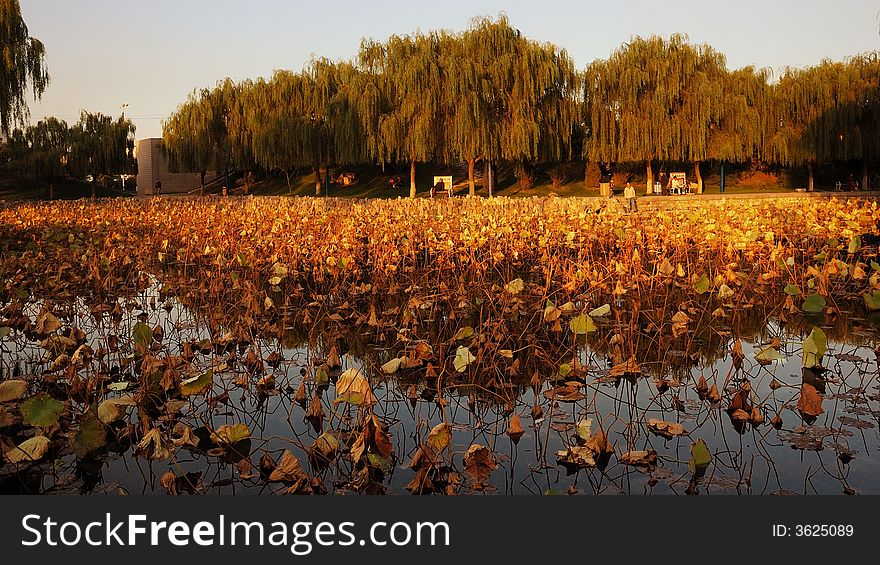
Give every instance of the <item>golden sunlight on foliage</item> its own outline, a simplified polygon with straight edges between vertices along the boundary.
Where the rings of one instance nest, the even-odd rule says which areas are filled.
[[[125,452],[168,468],[158,485],[170,493],[200,493],[223,487],[203,482],[204,465],[234,466],[233,484],[294,494],[320,494],[330,491],[452,493],[499,489],[514,465],[501,446],[527,446],[536,473],[561,465],[572,473],[599,473],[615,461],[622,473],[640,473],[650,487],[676,474],[660,472],[665,465],[689,474],[691,490],[744,484],[749,458],[724,447],[721,425],[782,445],[818,452],[824,446],[848,465],[857,453],[845,442],[852,429],[874,426],[861,416],[874,410],[880,284],[877,248],[880,214],[876,200],[799,198],[703,201],[628,214],[604,201],[582,199],[337,200],[209,197],[22,204],[0,208],[0,345],[4,353],[0,368],[0,477],[13,476],[52,458],[101,459]],[[198,454],[199,470],[179,466],[187,452]],[[865,407],[840,415],[852,398]],[[707,467],[728,478],[703,480]]]

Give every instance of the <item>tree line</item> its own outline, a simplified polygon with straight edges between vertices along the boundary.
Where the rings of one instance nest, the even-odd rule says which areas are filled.
[[[78,122],[70,126],[64,121],[51,116],[32,125],[26,125],[29,119],[29,111],[26,96],[30,92],[34,99],[39,99],[49,83],[50,78],[45,63],[45,49],[42,42],[30,36],[27,26],[22,17],[18,0],[0,0],[0,89],[0,132],[7,138],[2,156],[3,164],[26,174],[34,179],[48,181],[51,199],[54,179],[69,176],[81,177],[92,176],[92,198],[95,194],[95,183],[100,175],[132,173],[137,169],[134,154],[134,125],[123,116],[117,119],[98,113],[82,111]]]
[[[14,167],[34,179],[48,183],[50,200],[53,196],[54,180],[65,177],[90,178],[91,194],[95,198],[95,185],[102,175],[128,174],[135,173],[137,166],[134,154],[135,125],[123,116],[116,119],[98,112],[82,111],[79,120],[70,126],[63,120],[49,117],[23,129],[15,128],[8,140],[8,158]]]
[[[395,35],[384,41],[362,39],[357,55],[347,61],[313,58],[301,71],[278,70],[271,77],[244,81],[222,80],[211,88],[196,89],[163,124],[163,140],[174,171],[205,172],[243,172],[247,184],[254,170],[283,172],[288,178],[304,169],[313,172],[317,195],[332,167],[372,163],[410,166],[410,196],[415,196],[416,167],[421,163],[467,164],[469,192],[474,194],[477,165],[483,166],[486,180],[492,163],[507,162],[521,180],[532,178],[537,168],[548,171],[555,182],[570,163],[643,164],[650,192],[655,170],[666,162],[691,163],[701,191],[701,162],[805,167],[812,191],[814,168],[829,163],[859,161],[862,166],[862,184],[867,187],[868,169],[880,160],[880,59],[877,52],[856,55],[843,62],[824,60],[811,68],[785,68],[775,78],[767,68],[728,69],[724,55],[708,45],[692,45],[685,36],[635,38],[579,71],[564,48],[526,38],[503,16],[474,18],[464,32],[434,31]],[[78,125],[68,128],[53,118],[13,132],[9,144],[35,177],[48,177],[64,171],[71,174],[118,173],[130,167],[133,126],[124,120],[84,113]],[[0,39],[15,64],[0,69],[0,83],[10,93],[0,95],[0,127],[22,122],[27,112],[22,98],[29,83],[36,98],[48,82],[41,43],[28,36],[24,23],[5,13],[19,10],[16,0],[0,0]]]
[[[414,196],[417,163],[467,162],[470,193],[475,193],[475,168],[478,161],[504,160],[524,171],[538,163],[564,162],[577,157],[574,152],[583,81],[568,54],[557,46],[525,39],[503,16],[496,20],[476,18],[469,29],[456,35],[445,31],[396,35],[383,42],[364,40],[354,61],[312,60],[302,72],[278,71],[270,78],[237,82],[226,79],[213,87],[195,91],[163,125],[164,142],[175,168],[194,172],[262,169],[289,172],[305,168],[313,171],[317,195],[331,166],[370,163],[405,163],[410,165],[410,195]]]
[[[260,168],[286,172],[306,168],[313,170],[317,195],[330,165],[404,163],[410,166],[410,194],[415,196],[415,174],[417,163],[467,163],[469,191],[473,195],[476,163],[510,162],[518,177],[527,176],[539,165],[550,171],[571,160],[605,163],[644,163],[649,191],[658,162],[691,162],[701,191],[701,162],[762,163],[787,167],[804,166],[809,170],[809,190],[813,189],[813,167],[830,162],[860,160],[865,181],[868,167],[878,161],[880,146],[880,63],[877,52],[854,56],[844,62],[823,61],[807,69],[785,68],[775,82],[769,70],[750,67],[728,70],[725,56],[708,45],[691,45],[685,36],[635,38],[579,73],[565,49],[525,38],[503,15],[496,19],[475,17],[468,29],[458,34],[442,31],[391,36],[387,41],[362,40],[357,56],[349,61],[312,60],[302,72],[278,71],[268,80],[234,82],[228,79],[211,88],[198,90],[164,123],[163,138],[177,168],[189,171]]]

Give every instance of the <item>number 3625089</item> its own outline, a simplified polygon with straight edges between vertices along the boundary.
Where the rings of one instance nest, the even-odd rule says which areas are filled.
[[[851,537],[854,533],[854,529],[853,525],[836,524],[799,524],[791,526],[780,524],[774,524],[772,527],[773,537]]]

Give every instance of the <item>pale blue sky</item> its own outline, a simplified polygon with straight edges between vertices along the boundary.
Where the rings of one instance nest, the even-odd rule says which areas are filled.
[[[836,60],[880,48],[880,0],[686,0],[536,1],[444,0],[429,2],[395,2],[383,0],[329,0],[305,2],[296,0],[21,0],[23,14],[31,34],[45,42],[51,82],[40,103],[31,103],[33,121],[52,114],[74,123],[81,108],[117,115],[123,102],[129,104],[125,114],[134,118],[138,138],[160,136],[162,122],[195,87],[210,86],[226,75],[235,79],[269,76],[276,68],[301,69],[312,54],[337,59],[354,57],[362,36],[383,39],[395,33],[435,29],[463,30],[474,15],[495,15],[504,10],[512,24],[530,38],[552,42],[568,50],[579,68],[598,58],[603,58],[633,35],[686,33],[694,43],[708,43],[727,55],[730,69],[753,64],[759,67],[808,66],[826,57]]]

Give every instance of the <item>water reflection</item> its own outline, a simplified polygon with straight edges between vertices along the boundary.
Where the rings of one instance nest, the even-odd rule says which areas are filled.
[[[108,303],[80,297],[54,310],[77,345],[92,351],[77,362],[58,363],[58,350],[49,355],[34,332],[6,307],[13,332],[2,341],[2,377],[27,379],[31,392],[42,390],[69,402],[69,413],[80,417],[103,389],[110,398],[139,395],[127,418],[107,424],[107,443],[81,458],[62,440],[51,455],[37,464],[0,466],[0,491],[38,493],[378,493],[533,494],[876,493],[878,398],[878,316],[856,303],[819,320],[788,311],[782,299],[749,304],[715,314],[688,299],[619,300],[606,316],[596,316],[597,331],[578,336],[563,324],[540,323],[543,306],[524,300],[495,304],[398,294],[375,295],[367,305],[352,305],[329,296],[297,300],[269,295],[279,307],[265,322],[246,319],[249,309],[213,305],[196,292],[175,293],[153,281],[144,290]],[[379,426],[370,432],[366,409],[339,402],[335,382],[350,368],[361,370],[371,383]],[[0,404],[4,451],[27,434],[16,401]],[[818,325],[828,340],[821,368],[801,367],[804,338]],[[170,383],[185,367],[185,378],[212,369],[213,383],[205,393],[182,398]],[[609,447],[587,466],[567,459],[599,434]],[[465,460],[472,445],[487,447],[494,468],[483,475]],[[217,438],[219,428],[245,423],[251,438],[227,444]],[[390,458],[379,457],[380,448],[366,446],[367,465],[355,460],[358,442],[381,444],[386,432],[391,446]],[[426,449],[430,431],[447,422],[450,442],[441,449]],[[138,349],[131,339],[140,321],[153,329],[151,347]],[[31,299],[18,317],[37,320],[44,303]],[[453,359],[466,346],[475,359],[458,372]],[[145,432],[159,428],[163,445],[142,446]],[[285,466],[285,450],[302,465],[299,472]],[[395,359],[407,360],[391,375],[382,367]],[[711,455],[708,462],[701,460],[701,441]],[[333,456],[315,451],[320,439]],[[585,439],[580,433],[586,420],[592,421]],[[151,459],[162,448],[174,455]],[[514,416],[523,433],[511,433]]]

